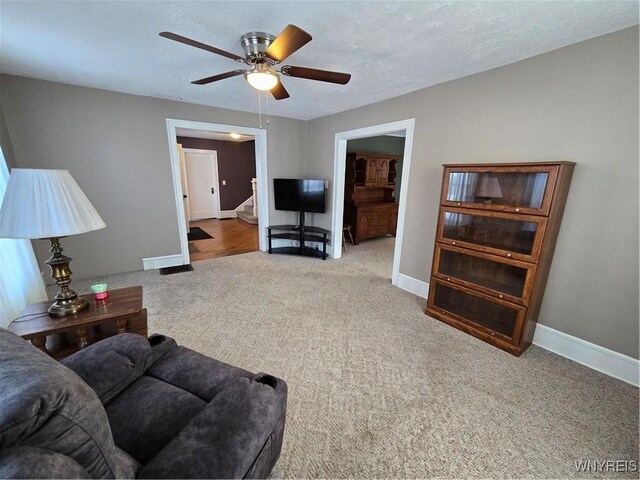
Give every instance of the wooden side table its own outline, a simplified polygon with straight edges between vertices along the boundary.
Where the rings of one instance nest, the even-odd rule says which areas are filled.
[[[97,341],[119,333],[132,332],[147,337],[147,311],[142,305],[142,296],[143,290],[141,286],[110,290],[106,301],[96,302],[91,294],[81,295],[89,301],[89,307],[75,315],[60,318],[48,316],[47,310],[52,301],[46,301],[30,305],[21,313],[18,319],[9,325],[8,330],[28,340],[36,347],[59,360]]]

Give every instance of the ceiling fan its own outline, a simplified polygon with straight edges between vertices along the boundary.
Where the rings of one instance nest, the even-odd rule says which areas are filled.
[[[278,71],[274,67],[313,39],[311,35],[298,27],[290,24],[276,37],[270,34],[262,32],[250,32],[241,36],[241,44],[245,53],[245,57],[199,42],[171,32],[160,32],[160,36],[216,54],[220,55],[250,66],[250,69],[238,69],[193,81],[192,84],[203,85],[235,76],[244,75],[249,84],[260,91],[270,91],[276,100],[286,99],[290,96],[281,81],[278,73],[288,76],[345,85],[351,78],[351,74],[287,65],[281,66]]]

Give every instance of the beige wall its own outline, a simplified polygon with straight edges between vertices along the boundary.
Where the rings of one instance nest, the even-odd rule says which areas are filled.
[[[106,222],[106,229],[68,238],[63,241],[63,247],[74,260],[71,265],[75,277],[80,278],[142,269],[142,258],[179,254],[180,248],[166,125],[166,118],[172,118],[253,127],[257,127],[257,115],[159,99],[117,93],[13,76],[1,76],[1,104],[17,167],[30,168],[68,168]],[[306,122],[271,116],[267,134],[269,186],[274,176],[298,176],[303,174],[306,157]],[[35,240],[36,254],[41,261],[48,256],[46,242]],[[278,221],[284,212],[270,211],[271,221]]]
[[[308,175],[332,179],[335,133],[415,117],[415,131],[400,272],[423,281],[429,281],[443,163],[496,162],[566,160],[578,162],[575,173],[540,316],[541,323],[558,330],[638,359],[639,285],[638,152],[638,31],[637,27],[593,39],[507,66],[432,87],[376,104],[310,121],[308,127]],[[330,227],[330,208],[324,216],[316,216],[316,224]]]

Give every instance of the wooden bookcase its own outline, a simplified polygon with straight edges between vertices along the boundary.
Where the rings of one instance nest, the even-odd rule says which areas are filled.
[[[347,154],[344,203],[344,222],[351,225],[351,231],[356,245],[362,240],[390,234],[395,235],[398,211],[398,206],[393,196],[396,187],[397,165],[400,155],[378,154],[358,152]]]
[[[571,162],[544,162],[539,163],[490,164],[474,165],[444,165],[444,172],[439,215],[426,314],[518,356],[531,344],[534,333],[575,164]]]

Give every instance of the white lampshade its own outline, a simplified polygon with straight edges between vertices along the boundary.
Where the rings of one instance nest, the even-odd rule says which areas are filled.
[[[35,169],[13,168],[11,173],[0,211],[0,238],[25,238],[29,239],[46,238],[56,238],[78,234],[105,228],[105,223],[67,170]]]

